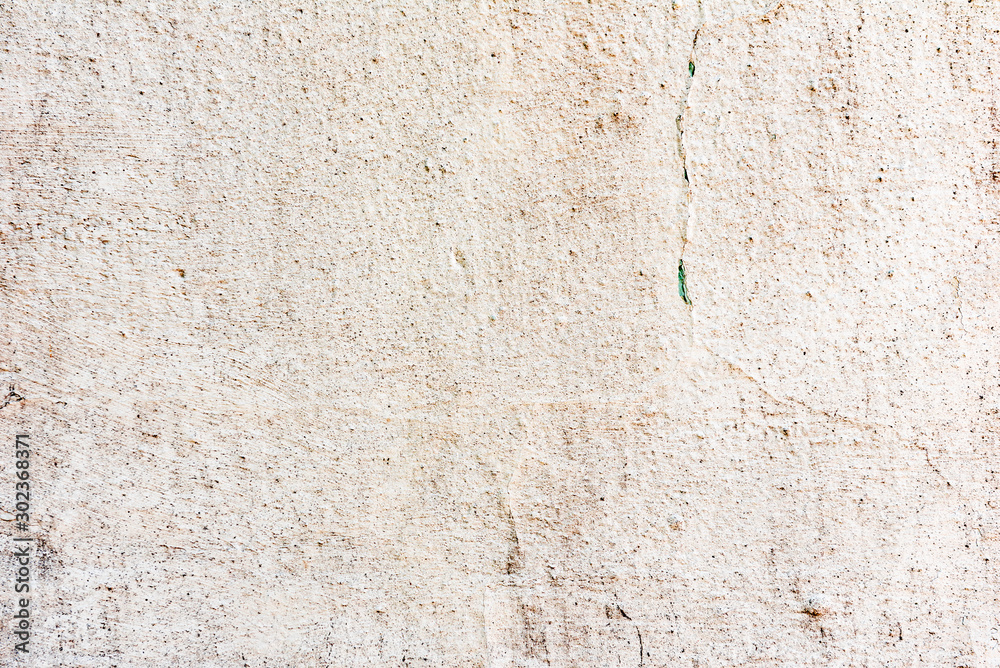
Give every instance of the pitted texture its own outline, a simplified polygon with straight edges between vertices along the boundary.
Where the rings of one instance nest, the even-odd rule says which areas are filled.
[[[567,2],[95,2],[4,3],[0,140],[2,382],[21,398],[0,408],[8,439],[31,433],[37,554],[31,666],[139,666],[1000,666],[1000,501],[997,452],[1000,115],[995,80],[1000,22],[990,2]]]

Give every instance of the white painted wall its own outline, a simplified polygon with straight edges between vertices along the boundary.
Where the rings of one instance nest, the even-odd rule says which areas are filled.
[[[0,251],[0,380],[23,398],[0,409],[5,435],[32,434],[36,554],[31,666],[1000,666],[1000,457],[997,453],[1000,208],[999,15],[993,2],[582,2],[127,2],[13,0],[0,7]],[[1,460],[0,509],[13,506],[13,455]],[[0,572],[4,620],[13,614],[13,560]],[[679,296],[678,263],[683,257],[690,307]]]

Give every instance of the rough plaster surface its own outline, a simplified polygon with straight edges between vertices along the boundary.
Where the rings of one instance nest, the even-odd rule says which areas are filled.
[[[0,409],[4,438],[32,434],[38,552],[32,654],[17,660],[4,634],[3,666],[1000,666],[1000,502],[997,446],[1000,213],[1000,8],[988,0],[911,1],[449,2],[173,2],[8,0],[0,5],[0,218],[2,379],[22,398]],[[13,611],[13,560],[2,571],[4,629]],[[13,457],[4,454],[0,508],[12,505]],[[692,305],[679,296],[679,259]]]

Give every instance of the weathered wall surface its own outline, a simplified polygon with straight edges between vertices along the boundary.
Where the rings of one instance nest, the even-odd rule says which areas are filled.
[[[0,209],[2,380],[17,393],[0,412],[5,438],[31,433],[37,560],[31,657],[16,659],[5,639],[4,665],[67,666],[1000,666],[1000,501],[997,452],[1000,207],[1000,11],[988,0],[893,2],[686,0],[674,2],[115,2],[10,0],[0,7]],[[13,506],[13,456],[3,455],[0,509]],[[5,629],[13,611],[13,560],[1,572]],[[683,257],[690,306],[679,296],[677,267]]]

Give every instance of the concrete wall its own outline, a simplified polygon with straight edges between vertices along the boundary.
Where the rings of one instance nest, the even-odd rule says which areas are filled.
[[[9,454],[0,458],[2,530],[14,537],[14,434],[31,434],[34,554],[31,655],[15,657],[13,636],[3,634],[3,666],[957,666],[1000,667],[1000,456],[997,452],[1000,212],[1000,11],[991,0],[872,2],[723,0],[644,2],[536,0],[497,2],[6,0],[0,8],[0,315],[0,382],[12,388],[0,415]],[[0,571],[5,629],[14,613],[14,558]],[[679,261],[690,305],[679,295]]]

